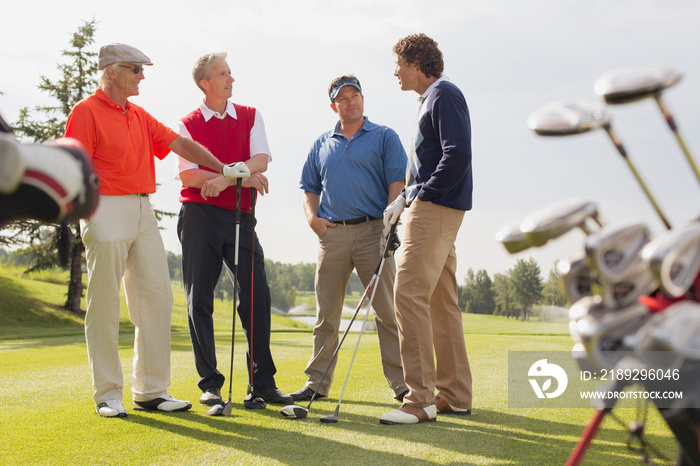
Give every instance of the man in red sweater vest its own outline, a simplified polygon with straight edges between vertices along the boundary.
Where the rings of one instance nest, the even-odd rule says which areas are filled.
[[[238,313],[250,346],[251,337],[253,342],[252,381],[254,396],[275,404],[292,404],[292,398],[277,389],[274,378],[276,371],[270,349],[270,324],[271,298],[264,267],[264,254],[254,229],[255,220],[251,215],[251,201],[253,190],[262,195],[268,193],[268,180],[264,174],[271,159],[262,118],[255,108],[242,106],[231,102],[233,78],[224,53],[211,53],[198,59],[193,70],[194,81],[205,94],[203,104],[180,121],[180,135],[187,135],[204,146],[226,163],[241,163],[240,169],[249,171],[250,177],[243,182],[239,242],[238,271],[239,296]],[[231,277],[234,268],[235,238],[236,181],[222,176],[214,171],[180,158],[179,176],[183,184],[180,197],[182,204],[178,221],[178,234],[182,245],[183,261],[183,280],[187,297],[188,319],[196,367],[200,377],[198,385],[202,391],[201,404],[213,406],[222,402],[220,391],[225,378],[217,368],[212,314],[215,288],[225,264]],[[253,309],[251,313],[251,263],[254,259],[253,296]],[[252,365],[247,354],[249,372]],[[251,336],[251,315],[253,319]]]

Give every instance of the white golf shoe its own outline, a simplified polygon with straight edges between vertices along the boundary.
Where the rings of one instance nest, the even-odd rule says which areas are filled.
[[[127,417],[127,412],[123,405],[121,401],[117,399],[110,399],[105,402],[101,403],[96,407],[96,411],[100,416],[105,417]]]

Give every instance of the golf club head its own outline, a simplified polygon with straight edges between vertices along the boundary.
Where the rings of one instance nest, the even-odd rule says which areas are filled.
[[[659,320],[658,324],[651,328],[649,335],[660,348],[665,348],[684,356],[684,358],[696,360],[700,359],[700,303],[693,301],[682,301],[669,306],[663,313],[663,318]]]
[[[663,292],[670,297],[680,297],[684,295],[694,282],[700,270],[700,222],[696,220],[682,227],[672,230],[650,242],[643,250],[641,254]]]
[[[658,368],[667,369],[673,367],[680,367],[684,361],[685,357],[672,349],[667,337],[674,338],[674,335],[660,335],[656,330],[659,328],[668,328],[673,326],[678,323],[688,324],[681,320],[674,322],[674,312],[666,313],[676,305],[671,305],[663,312],[659,312],[652,314],[645,324],[633,334],[626,339],[626,343],[633,351],[634,356],[645,364],[652,368]],[[696,326],[690,325],[691,330]],[[698,313],[697,308],[692,311]],[[664,324],[668,318],[669,322]]]
[[[640,221],[631,221],[618,225],[609,225],[588,236],[585,243],[586,259],[591,267],[601,276],[612,282],[618,282],[625,276],[627,271],[641,262],[640,252],[651,239],[651,235],[647,226]]]
[[[526,125],[538,135],[549,136],[564,136],[583,133],[607,126],[610,122],[610,117],[604,105],[599,103],[577,100],[561,100],[543,106],[528,117]]]
[[[584,296],[577,300],[569,309],[569,328],[570,334],[573,340],[578,343],[583,342],[577,330],[577,322],[582,318],[589,314],[593,310],[602,307],[600,296],[590,295],[588,296]]]
[[[581,199],[569,199],[545,207],[536,211],[523,220],[520,225],[520,230],[534,246],[539,247],[551,240],[559,237],[577,227],[589,234],[592,230],[588,224],[591,220],[599,226],[603,223],[599,216],[597,207],[593,202]]]
[[[678,82],[683,74],[673,67],[667,66],[646,66],[648,67],[623,68],[610,71],[601,76],[595,81],[594,90],[599,95],[609,104],[623,104],[640,100],[662,91]]]
[[[576,332],[588,354],[590,363],[602,368],[610,369],[614,367],[630,348],[627,346],[625,338],[643,326],[650,314],[649,309],[642,305],[636,303],[624,308],[612,310],[600,306],[590,309],[589,313],[579,319],[576,323]]]
[[[573,358],[577,363],[580,369],[583,371],[592,372],[590,373],[596,372],[598,368],[597,364],[592,363],[589,357],[589,355],[585,348],[581,342],[577,342],[572,349],[571,352]]]
[[[244,400],[244,407],[248,409],[266,409],[266,403],[264,399],[260,397],[254,395],[251,393],[246,396]]]
[[[211,416],[230,416],[231,412],[231,402],[226,402],[222,404],[217,404],[213,406],[208,410],[207,409],[206,415]],[[228,405],[228,410],[227,408]]]
[[[592,295],[591,283],[595,280],[592,271],[583,258],[577,259],[565,259],[557,263],[557,271],[559,278],[561,288],[569,303],[573,304],[583,297]]]
[[[604,275],[598,275],[595,282],[592,285],[592,292],[600,296],[604,306],[609,309],[619,309],[636,303],[639,297],[652,292],[658,287],[658,283],[649,269],[642,259],[637,262],[629,266],[623,275],[616,280],[608,280]]]
[[[281,408],[280,412],[283,416],[289,419],[304,419],[308,416],[308,411],[307,409],[297,405],[288,405]]]
[[[526,250],[533,246],[531,242],[520,229],[520,223],[511,223],[500,228],[495,235],[497,241],[501,242],[510,254],[514,254]]]
[[[338,422],[338,418],[336,414],[331,414],[333,415],[329,415],[323,416],[319,419],[321,423],[336,423]]]

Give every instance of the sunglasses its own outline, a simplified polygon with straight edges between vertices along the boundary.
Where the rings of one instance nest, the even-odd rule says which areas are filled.
[[[136,75],[140,73],[138,72],[144,71],[144,67],[142,66],[132,66],[134,67],[119,64],[118,66],[121,67],[130,69]]]

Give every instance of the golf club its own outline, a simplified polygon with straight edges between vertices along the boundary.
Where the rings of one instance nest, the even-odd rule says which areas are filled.
[[[250,342],[249,347],[249,382],[247,390],[247,395],[244,401],[244,406],[248,409],[266,409],[266,402],[261,397],[255,396],[254,392],[253,375],[254,368],[253,357],[254,328],[254,276],[255,254],[255,226],[256,222],[255,215],[255,210],[257,190],[251,187],[251,257],[250,278],[251,282],[250,291],[250,309],[249,338]]]
[[[651,240],[651,235],[646,225],[638,221],[630,221],[620,224],[606,226],[586,238],[585,247],[586,257],[591,267],[608,280],[613,282],[618,281],[626,274],[627,270],[641,261],[639,254],[644,247]]]
[[[680,132],[668,107],[662,97],[662,91],[675,84],[681,79],[682,75],[679,71],[672,67],[657,66],[655,67],[624,68],[611,71],[598,78],[594,85],[594,89],[597,94],[603,97],[608,104],[623,104],[632,102],[652,96],[655,100],[666,121],[677,140],[696,177],[700,182],[700,172]]]
[[[236,302],[238,298],[238,258],[239,244],[240,222],[240,213],[241,193],[242,179],[237,177],[236,192],[235,230],[234,245],[234,265],[233,282],[234,286],[233,305],[232,330],[231,358],[230,363],[229,390],[228,400],[222,404],[218,404],[211,407],[206,413],[206,415],[213,416],[230,416],[232,409],[232,382],[234,357],[235,335],[236,309]]]
[[[534,246],[531,242],[520,229],[520,222],[516,222],[505,225],[498,230],[495,236],[497,241],[501,242],[510,254],[514,254],[528,249]]]
[[[503,227],[496,233],[496,239],[502,243],[511,254],[525,250],[531,247],[539,247],[554,239],[559,237],[576,227],[580,228],[588,235],[594,230],[587,224],[591,221],[599,227],[603,226],[603,221],[598,212],[596,205],[590,201],[578,199],[568,199],[540,209],[527,216],[524,220],[516,224],[510,224]]]
[[[671,228],[670,224],[633,163],[628,156],[624,147],[610,124],[610,117],[604,105],[590,102],[575,100],[562,100],[544,106],[531,115],[527,121],[528,127],[539,135],[550,136],[564,136],[583,133],[597,129],[604,128],[615,146],[627,164],[655,210],[667,229]]]
[[[668,296],[675,298],[685,295],[694,283],[700,271],[700,223],[696,220],[688,224],[670,231],[649,243],[642,251],[642,257],[648,264],[662,291]]]
[[[370,310],[375,296],[383,268],[386,259],[389,255],[392,244],[392,237],[395,232],[397,221],[391,228],[388,234],[382,258],[370,282],[374,281],[374,285],[372,291],[367,307],[356,345],[348,370],[345,380],[337,405],[333,414],[320,417],[320,422],[325,423],[334,423],[338,422],[338,415],[340,407],[354,361],[358,350],[368,316]]]
[[[601,306],[593,306],[588,309],[588,313],[576,321],[576,332],[588,354],[588,361],[601,369],[614,367],[631,348],[625,343],[625,337],[642,327],[650,314],[649,309],[640,304],[634,303],[628,306],[616,309],[612,312]]]
[[[280,412],[283,416],[292,419],[303,419],[307,417],[310,408],[317,395],[319,389],[326,377],[337,356],[340,349],[344,341],[347,336],[354,321],[370,291],[378,279],[377,273],[375,273],[368,284],[341,339],[335,349],[330,361],[321,378],[306,408],[296,405],[288,405],[282,408]],[[388,246],[393,243],[392,238],[395,233],[398,221],[392,225],[387,237],[387,246],[378,268],[382,266],[388,250]],[[336,407],[336,411],[340,408]]]
[[[573,259],[567,259],[559,261],[556,268],[562,290],[571,305],[576,302],[581,298],[592,294],[591,284],[595,279],[591,269],[586,263],[584,257]]]
[[[578,199],[569,199],[541,209],[528,216],[520,225],[521,230],[534,246],[539,247],[577,227],[581,229],[585,234],[589,234],[593,231],[588,224],[589,219],[599,227],[603,226],[603,222],[600,218],[596,205],[590,201]]]

